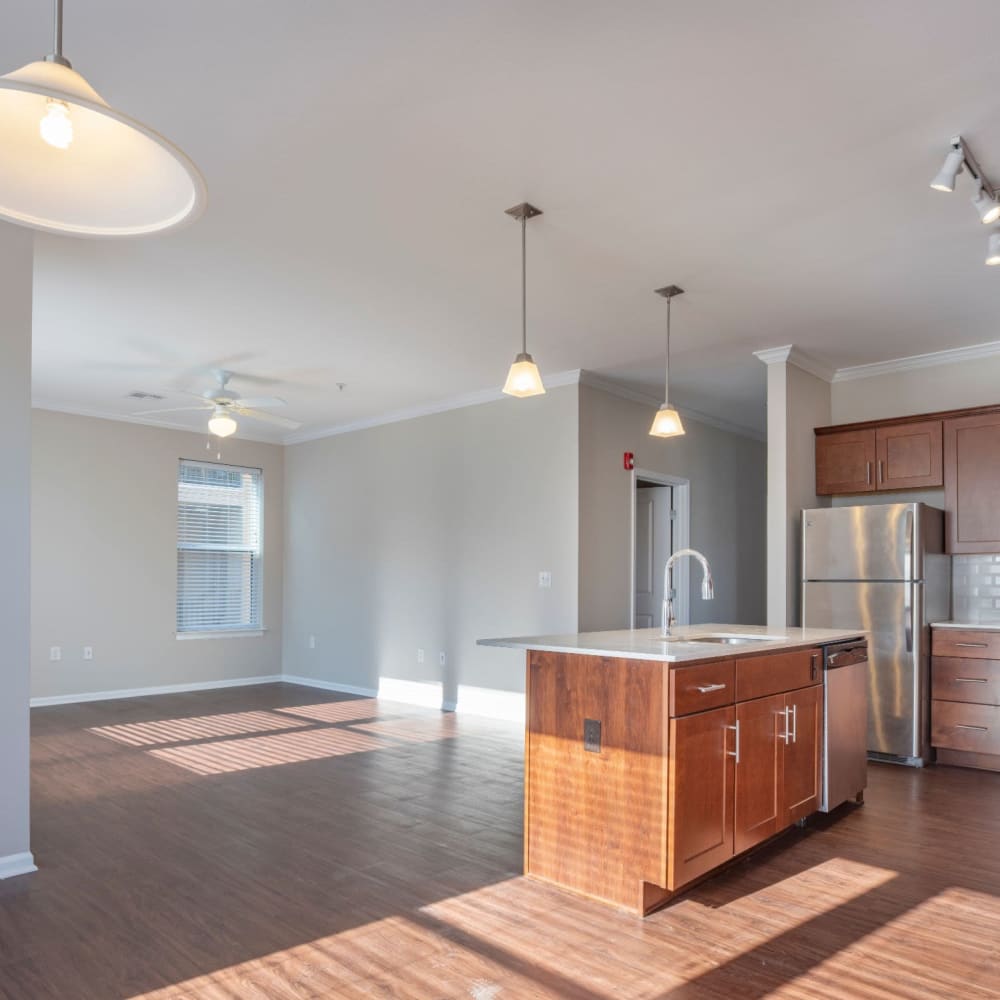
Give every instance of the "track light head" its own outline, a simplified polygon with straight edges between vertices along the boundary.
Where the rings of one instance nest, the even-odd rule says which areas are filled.
[[[1000,265],[1000,231],[995,231],[989,236],[988,247],[988,252],[984,263],[989,266],[995,266]]]
[[[983,224],[991,224],[1000,220],[1000,205],[995,196],[988,192],[981,181],[976,192],[972,199],[972,203]]]
[[[930,185],[932,189],[952,194],[955,188],[955,181],[958,175],[962,171],[965,157],[961,146],[954,148],[949,152],[939,173],[935,176]]]

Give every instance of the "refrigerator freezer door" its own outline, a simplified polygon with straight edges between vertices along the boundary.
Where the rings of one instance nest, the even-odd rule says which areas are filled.
[[[855,628],[868,632],[869,650],[868,688],[869,692],[868,751],[917,763],[926,756],[928,723],[928,685],[926,628],[923,624],[923,585],[903,582],[843,582],[807,582],[803,584],[803,623],[808,627]]]
[[[885,504],[875,505],[803,510],[803,580],[890,580],[923,579],[921,504]]]

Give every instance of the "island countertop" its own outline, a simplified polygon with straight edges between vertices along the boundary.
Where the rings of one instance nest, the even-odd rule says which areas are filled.
[[[480,639],[478,645],[550,652],[666,662],[702,661],[763,652],[771,653],[862,638],[866,634],[861,630],[802,628],[777,628],[715,623],[674,627],[672,639],[663,640],[659,628],[612,630],[571,634]],[[753,637],[756,641],[736,645],[690,641],[695,637],[722,635]]]

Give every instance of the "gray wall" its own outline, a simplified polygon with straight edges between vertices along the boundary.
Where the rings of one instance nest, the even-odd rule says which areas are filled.
[[[524,692],[524,656],[514,651],[476,647],[476,638],[577,630],[577,386],[567,386],[525,401],[508,399],[304,443],[286,448],[285,672],[371,690],[387,680],[423,685],[430,696],[469,707],[479,691]],[[539,589],[538,572],[552,572],[552,589]],[[425,650],[425,662],[417,663],[417,648]]]
[[[589,630],[629,627],[628,612],[631,535],[631,478],[622,465],[623,451],[633,451],[637,468],[687,479],[691,482],[690,544],[709,558],[716,583],[716,599],[710,603],[700,599],[700,570],[691,569],[691,622],[763,624],[765,613],[765,573],[766,447],[762,442],[685,419],[686,434],[681,438],[658,439],[648,436],[654,408],[617,397],[589,385],[580,385],[580,537],[580,629]]]
[[[222,462],[262,468],[264,487],[263,625],[268,629],[264,637],[177,640],[175,630],[176,566],[176,478],[179,458],[214,460],[215,451],[206,453],[204,435],[35,409],[33,416],[32,469],[32,695],[41,698],[280,674],[283,585],[283,448],[234,438],[222,443]],[[62,661],[49,662],[49,647],[62,646]],[[84,661],[82,647],[93,646],[94,660]]]
[[[33,242],[29,232],[0,223],[0,454],[3,466],[0,476],[0,552],[3,558],[0,573],[0,694],[0,877],[29,869],[29,701],[30,485],[30,384]]]

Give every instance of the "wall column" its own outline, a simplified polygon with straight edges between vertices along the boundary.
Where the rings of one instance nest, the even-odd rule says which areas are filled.
[[[29,839],[29,745],[30,649],[29,631],[30,559],[30,404],[33,236],[28,230],[0,223],[0,432],[0,553],[0,635],[4,636],[0,649],[0,879],[35,870]]]
[[[831,372],[792,346],[756,351],[756,356],[768,366],[767,377],[767,625],[773,628],[791,627],[800,624],[801,538],[801,509],[829,505],[830,497],[817,497],[815,493],[815,464],[814,427],[831,424]]]

